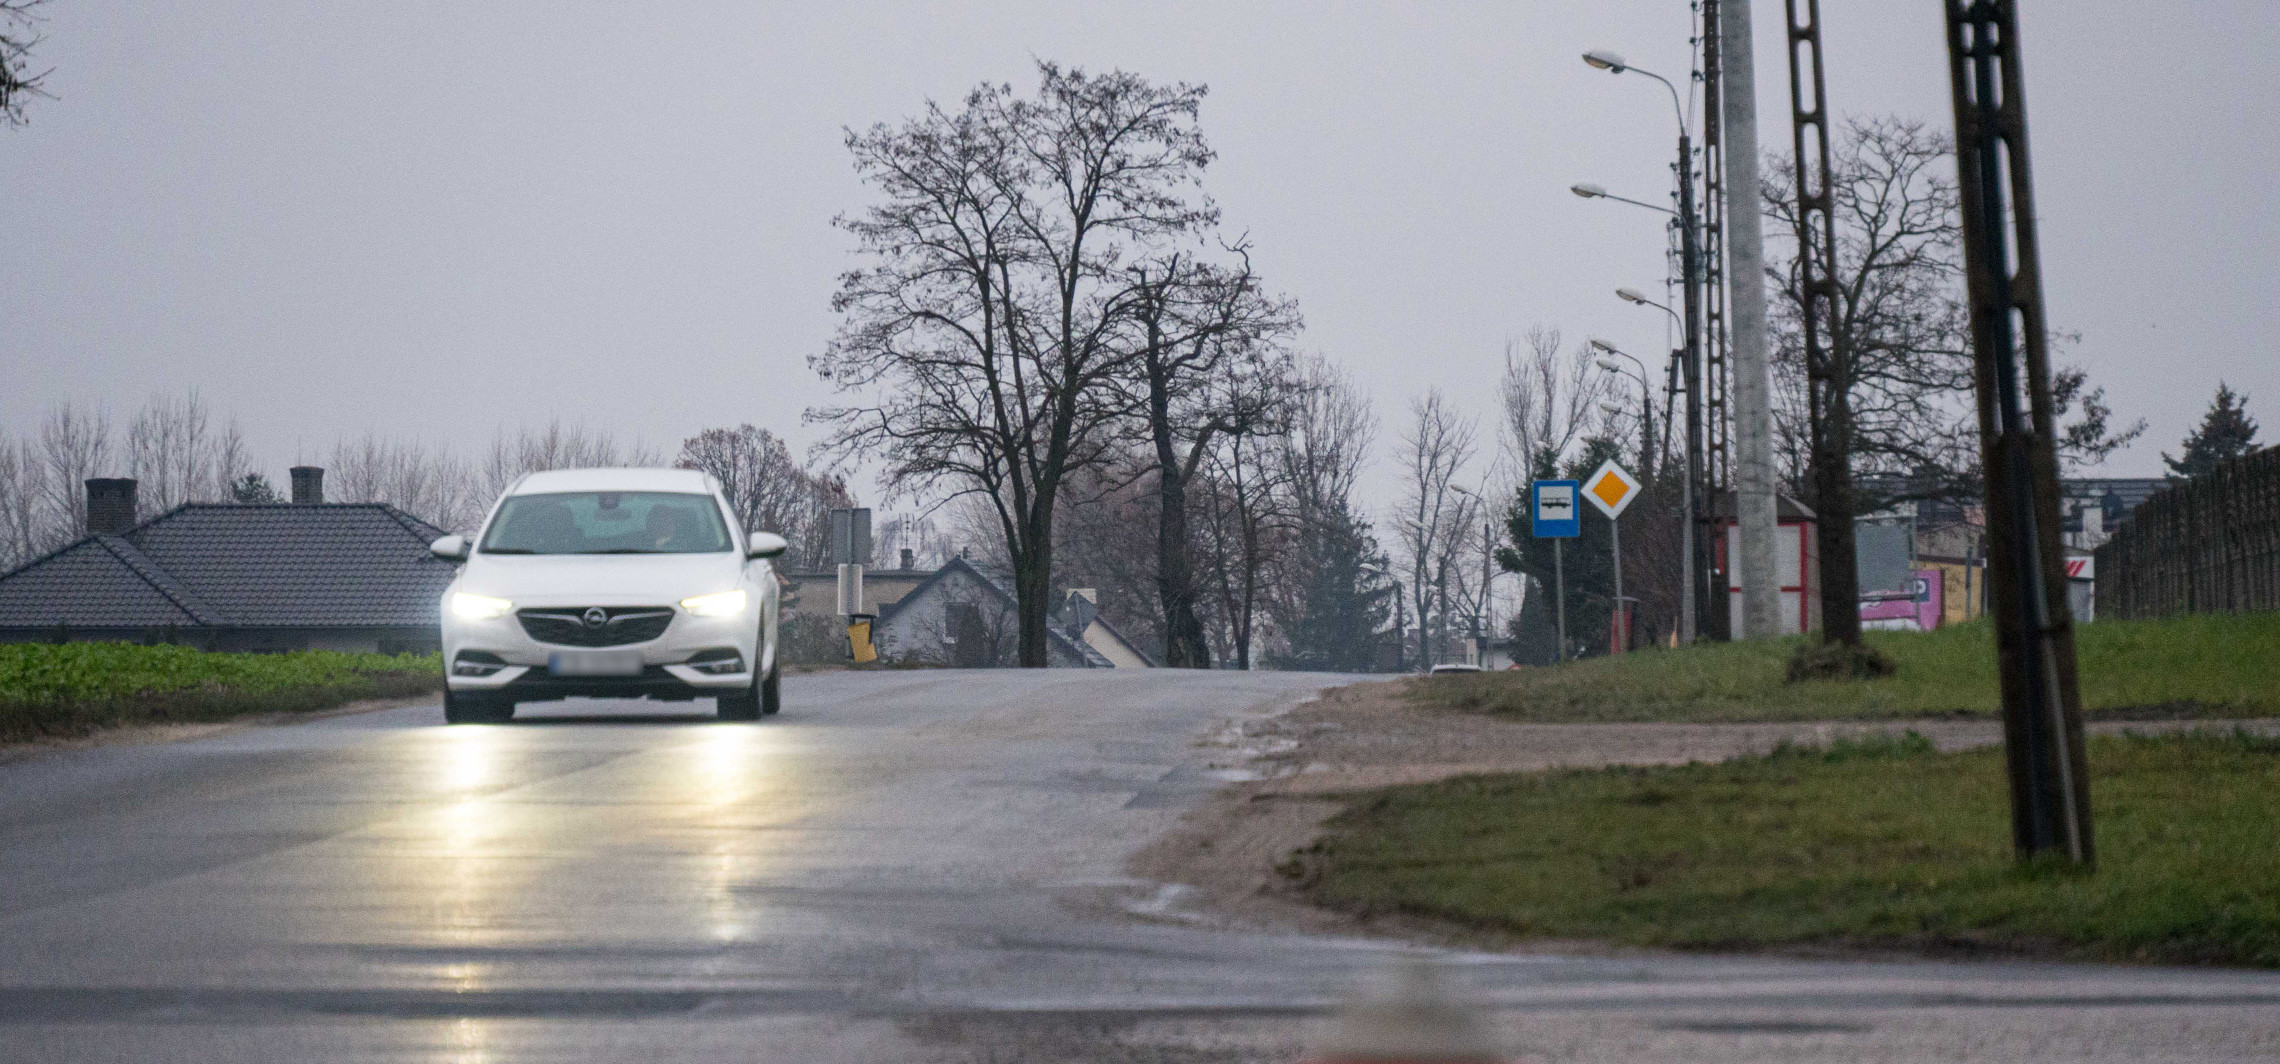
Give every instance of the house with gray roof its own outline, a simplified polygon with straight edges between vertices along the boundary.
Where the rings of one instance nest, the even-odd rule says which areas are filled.
[[[294,502],[270,504],[187,503],[138,524],[133,479],[89,480],[87,535],[0,577],[0,642],[95,640],[178,643],[212,650],[257,651],[320,649],[429,653],[439,647],[439,600],[456,567],[429,555],[428,545],[445,532],[389,505],[323,503],[321,468],[294,469]]]
[[[872,637],[880,655],[888,660],[932,663],[960,667],[992,667],[1012,665],[1018,649],[1017,602],[1009,574],[957,557],[933,572],[893,602],[881,606]],[[1155,660],[1101,617],[1091,591],[1070,591],[1047,622],[1048,662],[1056,668],[1155,667]]]

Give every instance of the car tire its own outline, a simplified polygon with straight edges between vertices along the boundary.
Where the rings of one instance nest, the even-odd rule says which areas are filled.
[[[446,724],[503,723],[512,720],[516,703],[496,696],[456,693],[447,688],[443,696]]]
[[[781,706],[779,671],[772,668],[760,685],[760,712],[764,715],[774,716],[780,712]]]
[[[756,683],[733,693],[718,696],[716,702],[718,719],[728,721],[756,721],[764,712],[762,692],[764,685]]]

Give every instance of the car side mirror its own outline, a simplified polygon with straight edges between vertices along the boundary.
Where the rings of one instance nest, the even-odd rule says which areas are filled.
[[[787,553],[790,543],[783,537],[775,533],[761,531],[749,533],[747,554],[749,558],[772,559]]]
[[[454,562],[464,562],[469,558],[470,546],[464,536],[453,534],[438,538],[430,544],[430,554],[439,559]]]

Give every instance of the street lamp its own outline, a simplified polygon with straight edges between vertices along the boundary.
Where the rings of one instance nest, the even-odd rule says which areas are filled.
[[[1650,71],[1629,64],[1616,54],[1605,50],[1594,50],[1583,54],[1583,61],[1594,68],[1606,70],[1617,75],[1629,72],[1637,73],[1662,83],[1671,96],[1681,129],[1682,135],[1688,128],[1687,113],[1674,85],[1667,79]]]
[[[1653,405],[1651,393],[1651,382],[1641,361],[1634,356],[1620,350],[1606,340],[1593,337],[1587,346],[1602,353],[1595,361],[1595,365],[1604,370],[1632,377],[1641,384],[1643,409],[1641,461],[1649,478],[1653,477]],[[1608,356],[1616,356],[1630,361],[1637,369],[1636,373],[1631,372]],[[1611,409],[1608,404],[1602,404],[1603,411],[1620,414],[1620,407]]]
[[[1675,217],[1677,213],[1670,208],[1610,193],[1602,186],[1592,183],[1578,183],[1570,186],[1570,191],[1579,197],[1588,199],[1601,198],[1654,210]]]
[[[1682,317],[1685,337],[1683,372],[1687,399],[1686,464],[1686,520],[1690,532],[1687,556],[1689,567],[1687,586],[1692,603],[1681,615],[1681,639],[1688,640],[1715,623],[1707,544],[1701,528],[1704,466],[1703,444],[1701,298],[1703,276],[1691,160],[1691,133],[1686,108],[1673,83],[1660,75],[1632,65],[1613,52],[1597,49],[1582,56],[1588,66],[1615,74],[1638,73],[1663,84],[1671,97],[1678,125],[1677,163],[1678,203],[1676,212],[1634,200],[1621,200],[1674,214],[1680,233],[1680,252],[1685,311]],[[1579,186],[1571,190],[1587,198],[1621,199],[1593,186]],[[1587,195],[1586,188],[1599,192],[1597,196]]]

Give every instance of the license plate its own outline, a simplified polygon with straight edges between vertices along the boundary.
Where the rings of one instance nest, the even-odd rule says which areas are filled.
[[[550,655],[549,670],[552,675],[571,677],[638,676],[643,670],[643,661],[639,652],[611,652],[565,653],[558,652]]]

